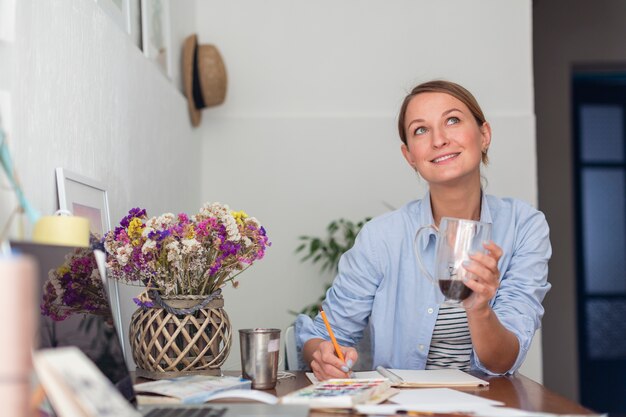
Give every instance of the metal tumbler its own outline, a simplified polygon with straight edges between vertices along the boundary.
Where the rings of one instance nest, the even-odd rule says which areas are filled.
[[[277,377],[280,345],[280,329],[272,329],[257,328],[253,329],[239,329],[242,373],[243,377],[252,380],[252,389],[271,389],[275,387],[277,381]]]

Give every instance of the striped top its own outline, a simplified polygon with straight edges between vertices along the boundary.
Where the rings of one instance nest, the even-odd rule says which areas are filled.
[[[472,350],[472,345],[465,308],[459,307],[449,306],[441,305],[433,332],[426,365],[426,369],[438,369],[449,368],[465,370],[469,370],[470,366],[470,357]]]

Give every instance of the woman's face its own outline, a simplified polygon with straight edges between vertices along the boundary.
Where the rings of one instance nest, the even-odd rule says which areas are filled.
[[[444,185],[465,184],[465,181],[480,180],[480,167],[482,151],[487,149],[490,143],[491,129],[487,122],[480,127],[469,109],[463,102],[446,93],[420,93],[409,101],[405,115],[405,129],[408,143],[402,146],[403,155],[412,167],[431,185]]]

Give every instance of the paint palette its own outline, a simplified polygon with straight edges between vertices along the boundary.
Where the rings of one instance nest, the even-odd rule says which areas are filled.
[[[312,408],[352,408],[355,404],[372,403],[378,403],[383,401],[388,398],[391,391],[391,386],[389,380],[385,379],[330,379],[301,389],[285,396],[280,399],[283,404],[307,404]]]

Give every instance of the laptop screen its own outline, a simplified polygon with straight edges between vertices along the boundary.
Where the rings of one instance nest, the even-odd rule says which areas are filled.
[[[39,276],[38,306],[39,310],[38,348],[53,348],[65,346],[76,346],[89,358],[93,361],[103,374],[108,377],[127,400],[131,401],[135,398],[131,379],[124,359],[119,337],[116,331],[108,296],[98,270],[93,251],[89,248],[80,248],[39,244],[27,242],[10,242],[14,252],[30,255],[38,262]]]

